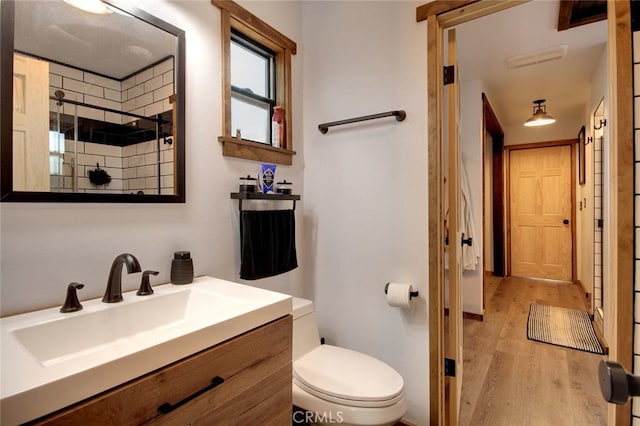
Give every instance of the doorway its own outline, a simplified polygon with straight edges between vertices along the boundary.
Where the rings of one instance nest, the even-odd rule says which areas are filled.
[[[631,369],[631,324],[627,319],[631,317],[632,307],[631,299],[633,278],[633,257],[630,248],[633,242],[633,215],[630,209],[617,208],[624,205],[633,205],[633,143],[632,139],[633,117],[628,107],[632,101],[631,85],[632,75],[630,40],[630,5],[626,2],[608,2],[609,33],[612,37],[608,50],[611,97],[610,119],[611,123],[611,180],[615,185],[610,194],[610,210],[615,217],[611,231],[607,233],[610,237],[612,271],[608,271],[615,284],[611,284],[612,319],[609,332],[615,342],[611,347],[612,355],[624,364],[627,369]],[[431,375],[430,410],[432,423],[440,424],[444,423],[444,373],[442,345],[443,339],[442,329],[444,308],[443,297],[444,293],[442,260],[443,244],[441,183],[443,174],[442,161],[442,61],[441,50],[443,29],[484,16],[517,4],[495,1],[464,1],[458,2],[436,1],[417,8],[417,22],[428,20],[427,29],[428,60],[429,180],[432,189],[429,193],[429,255],[430,303],[429,307],[430,335],[430,365]],[[610,420],[628,418],[629,405],[610,410]]]
[[[573,281],[574,212],[573,203],[575,189],[572,178],[574,175],[572,147],[575,141],[567,141],[560,144],[539,144],[523,147],[517,145],[509,147],[508,154],[509,179],[508,183],[510,270],[512,276],[547,279],[562,281]]]

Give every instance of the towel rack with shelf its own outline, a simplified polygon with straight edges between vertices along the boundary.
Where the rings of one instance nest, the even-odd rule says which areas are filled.
[[[293,209],[295,211],[296,201],[301,199],[301,196],[297,194],[269,194],[254,192],[234,192],[230,194],[231,199],[235,199],[239,200],[239,210],[242,211],[242,206],[243,200],[259,200],[282,201],[293,201]]]

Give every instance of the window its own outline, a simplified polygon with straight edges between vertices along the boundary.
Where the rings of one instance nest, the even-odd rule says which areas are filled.
[[[297,44],[273,28],[232,1],[212,0],[213,4],[221,9],[223,82],[223,135],[217,139],[223,144],[223,155],[288,165],[292,164],[293,150],[291,99],[291,55],[296,53]],[[283,107],[285,120],[285,132],[283,144],[279,147],[271,147],[271,119],[275,105]],[[240,129],[241,138],[235,138],[237,129]]]
[[[266,48],[243,37],[233,30],[231,34],[230,57],[231,85],[231,132],[240,132],[243,139],[271,145],[271,118],[276,101],[275,96],[274,64],[275,54]]]

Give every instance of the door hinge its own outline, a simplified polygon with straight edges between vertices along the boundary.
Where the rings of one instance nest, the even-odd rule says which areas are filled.
[[[451,84],[455,82],[455,68],[454,64],[449,66],[444,66],[443,71],[444,71],[443,76],[444,74],[444,85],[446,85]]]
[[[446,357],[444,361],[445,369],[445,376],[454,377],[456,376],[456,365],[455,360],[447,358]]]
[[[602,228],[603,226],[603,220],[601,219],[596,219],[596,222],[597,228]]]

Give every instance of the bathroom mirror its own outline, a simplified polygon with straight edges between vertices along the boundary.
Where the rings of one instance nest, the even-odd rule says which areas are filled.
[[[176,203],[185,201],[184,92],[184,32],[140,9],[115,1],[97,2],[104,10],[90,12],[76,8],[70,0],[23,1],[3,0],[0,4],[1,21],[0,96],[1,200],[35,202],[127,202]]]

